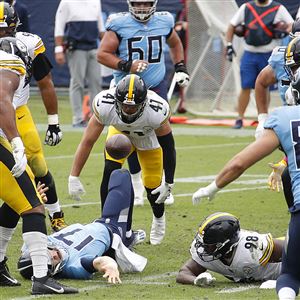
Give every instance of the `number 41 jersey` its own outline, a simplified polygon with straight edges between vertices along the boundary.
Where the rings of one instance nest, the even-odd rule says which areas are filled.
[[[234,251],[232,262],[228,265],[225,264],[219,259],[208,262],[202,260],[197,254],[195,246],[195,239],[192,244],[190,250],[193,260],[208,270],[216,272],[236,282],[249,282],[256,281],[275,280],[279,276],[281,268],[281,263],[268,263],[272,253],[274,246],[273,240],[271,234],[260,234],[256,232],[241,230],[239,242]]]
[[[122,121],[117,112],[115,106],[115,101],[114,97],[115,91],[115,87],[113,89],[102,91],[93,99],[93,110],[96,117],[100,123],[106,126],[112,126],[129,137],[132,143],[137,149],[141,150],[158,149],[160,146],[155,133],[155,130],[160,127],[169,120],[170,114],[170,108],[168,102],[166,101],[154,92],[148,90],[146,104],[140,117],[132,123],[126,123]]]

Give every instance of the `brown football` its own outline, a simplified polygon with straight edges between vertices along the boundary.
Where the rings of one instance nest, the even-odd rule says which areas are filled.
[[[241,24],[238,24],[238,25],[234,27],[234,34],[238,36],[239,37],[243,37],[245,35],[245,31],[246,29],[245,25]]]
[[[116,159],[120,159],[124,158],[128,156],[131,150],[132,145],[131,142],[128,137],[123,134],[116,134],[112,136],[106,141],[105,148],[108,153],[112,158]]]

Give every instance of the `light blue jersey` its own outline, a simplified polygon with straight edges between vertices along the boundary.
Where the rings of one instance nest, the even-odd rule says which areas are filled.
[[[111,240],[107,227],[100,223],[95,222],[86,225],[78,224],[73,224],[47,237],[49,241],[60,249],[63,249],[63,260],[64,266],[60,276],[64,278],[85,279],[89,279],[93,273],[85,269],[82,264],[83,260],[92,262],[95,257],[100,256],[109,249]]]
[[[285,71],[284,66],[285,64],[284,59],[284,55],[286,47],[284,46],[275,47],[268,61],[268,63],[272,68],[274,72],[276,78],[278,82],[278,87],[281,99],[283,103],[283,105],[286,105],[285,94],[286,90],[288,89],[289,85],[284,85],[282,84],[282,80],[287,81],[285,82],[289,81],[288,75]]]
[[[300,209],[300,106],[283,106],[275,109],[269,116],[265,123],[264,127],[267,129],[273,129],[276,134],[285,153],[288,158],[288,166],[291,179],[292,186],[292,190],[294,197],[294,205],[290,209],[292,212]]]
[[[164,53],[163,49],[166,45],[166,41],[173,29],[174,25],[174,17],[168,12],[157,12],[151,17],[149,21],[145,23],[136,21],[129,12],[110,15],[106,23],[106,31],[110,30],[116,33],[120,41],[118,52],[118,56],[123,60],[145,60],[149,62],[148,68],[139,74],[145,82],[148,88],[157,86],[164,78],[166,70],[165,65]],[[128,74],[119,70],[114,70],[113,74],[116,83],[117,83]]]

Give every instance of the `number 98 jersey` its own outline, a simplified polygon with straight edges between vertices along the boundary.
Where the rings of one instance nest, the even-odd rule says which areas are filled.
[[[190,250],[192,257],[192,259],[205,268],[223,275],[228,278],[236,282],[249,282],[256,281],[275,280],[279,276],[281,268],[281,263],[268,263],[273,251],[274,247],[273,239],[271,234],[261,234],[256,232],[241,230],[240,233],[240,238],[235,250],[231,263],[228,265],[225,264],[219,259],[207,262],[202,260],[197,254],[195,246],[195,239],[192,243]]]
[[[129,137],[132,143],[137,149],[142,150],[156,149],[160,147],[159,143],[156,136],[155,131],[157,129],[169,120],[170,114],[170,108],[168,102],[162,98],[153,91],[148,90],[147,95],[146,104],[140,117],[130,124],[123,122],[117,113],[115,106],[115,100],[114,96],[115,92],[115,87],[113,89],[102,91],[93,99],[93,112],[100,123],[106,126],[112,126]]]

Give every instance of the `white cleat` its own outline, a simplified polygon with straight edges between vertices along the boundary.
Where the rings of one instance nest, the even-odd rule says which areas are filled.
[[[171,192],[168,197],[166,199],[164,203],[166,205],[170,205],[174,204],[174,198]]]
[[[157,245],[161,243],[164,237],[165,233],[166,224],[165,217],[165,212],[162,217],[158,218],[156,218],[153,214],[153,219],[151,228],[150,237],[150,243],[153,245]]]
[[[141,178],[141,172],[140,172],[136,174],[131,174],[132,183],[135,197],[134,198],[134,206],[143,206],[144,204],[144,196],[143,198],[144,191],[144,187]]]

